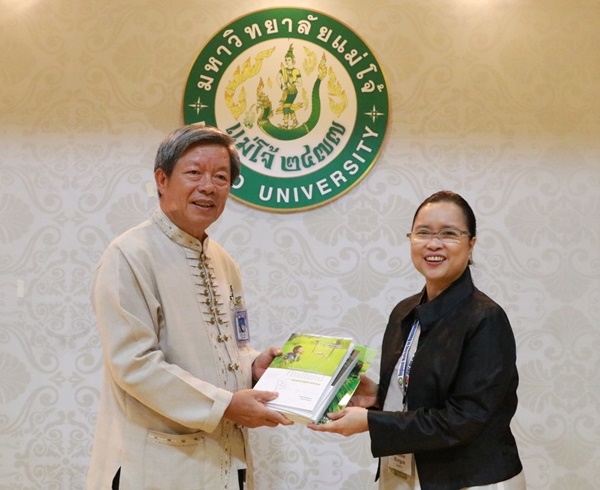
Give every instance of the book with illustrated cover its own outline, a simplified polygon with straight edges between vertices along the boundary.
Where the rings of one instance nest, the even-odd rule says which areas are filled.
[[[318,423],[321,424],[332,421],[327,416],[328,413],[333,413],[341,410],[345,408],[356,390],[360,382],[360,374],[365,373],[373,360],[377,354],[377,350],[363,346],[358,345],[354,348],[359,352],[358,361],[334,397],[321,418]]]
[[[278,399],[265,403],[269,408],[284,413],[289,419],[303,424],[316,423],[321,419],[327,408],[352,371],[358,360],[360,353],[351,338],[327,336],[299,333],[293,333],[282,347],[282,355],[276,357],[254,387],[259,390],[276,391],[279,395]]]

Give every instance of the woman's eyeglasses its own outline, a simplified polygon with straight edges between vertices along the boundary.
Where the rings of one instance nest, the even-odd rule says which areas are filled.
[[[419,229],[409,233],[407,233],[407,237],[413,242],[427,242],[435,237],[445,243],[450,243],[459,242],[464,235],[471,236],[468,231],[459,230],[451,228],[446,228],[434,233],[430,230],[424,229]]]

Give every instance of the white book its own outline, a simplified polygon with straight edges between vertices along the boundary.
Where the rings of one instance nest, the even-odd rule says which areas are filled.
[[[354,349],[354,341],[350,338],[293,333],[282,348],[283,354],[275,358],[269,367],[254,387],[258,390],[275,391],[279,393],[279,398],[265,404],[270,408],[285,414],[290,420],[305,424],[318,422],[354,367],[358,360],[359,351]]]

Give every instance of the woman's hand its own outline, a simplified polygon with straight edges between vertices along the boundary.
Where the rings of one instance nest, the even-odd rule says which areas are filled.
[[[348,403],[348,407],[352,407],[352,406],[368,408],[377,406],[377,399],[378,385],[363,373],[360,376],[360,382],[355,392]]]
[[[306,425],[309,429],[320,432],[327,432],[340,434],[346,437],[355,434],[368,431],[368,421],[367,416],[368,412],[365,408],[359,407],[350,407],[334,413],[326,414],[333,421],[322,424],[312,424]]]

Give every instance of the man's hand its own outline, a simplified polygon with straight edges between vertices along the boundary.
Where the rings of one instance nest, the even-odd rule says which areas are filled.
[[[360,376],[360,382],[355,392],[351,398],[347,406],[350,407],[354,406],[368,408],[377,406],[377,399],[378,385],[363,373]]]
[[[261,353],[254,361],[252,367],[252,374],[253,380],[258,380],[264,373],[275,357],[276,357],[282,354],[281,348],[276,346],[271,346],[266,350]]]
[[[250,389],[234,392],[231,401],[224,414],[224,418],[245,427],[254,428],[264,426],[275,427],[280,424],[283,425],[291,425],[294,423],[280,413],[273,410],[268,409],[264,404],[277,398],[278,394],[275,392]]]
[[[338,412],[327,414],[332,421],[324,424],[310,424],[306,427],[315,431],[322,432],[336,433],[347,437],[351,435],[363,432],[368,431],[368,412],[365,408],[359,407],[346,408]]]

